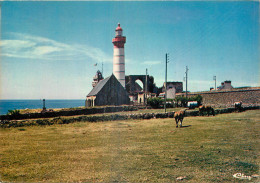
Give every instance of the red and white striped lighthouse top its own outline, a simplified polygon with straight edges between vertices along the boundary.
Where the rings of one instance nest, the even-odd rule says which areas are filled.
[[[124,30],[120,27],[120,23],[118,23],[118,28],[117,26],[116,31],[120,31],[119,30],[123,31]]]
[[[126,41],[126,37],[124,36],[122,36],[123,29],[120,27],[120,23],[118,23],[118,26],[115,31],[116,31],[116,37],[112,39],[112,43],[114,44],[114,48],[124,48],[124,45]]]

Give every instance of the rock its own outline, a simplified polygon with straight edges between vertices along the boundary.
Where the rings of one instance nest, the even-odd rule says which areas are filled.
[[[186,176],[180,176],[182,177],[177,177],[176,180],[179,181],[183,180],[187,178]]]

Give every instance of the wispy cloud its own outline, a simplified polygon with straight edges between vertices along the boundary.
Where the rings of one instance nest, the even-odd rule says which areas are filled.
[[[112,62],[112,56],[108,55],[100,49],[86,45],[81,45],[75,44],[71,45],[62,43],[57,41],[42,37],[25,34],[19,33],[11,33],[12,39],[5,40],[1,40],[0,45],[2,49],[2,56],[8,57],[23,58],[33,59],[54,60],[83,60],[90,59],[96,62]]]
[[[160,61],[145,61],[141,64],[144,65],[157,65],[163,63]]]

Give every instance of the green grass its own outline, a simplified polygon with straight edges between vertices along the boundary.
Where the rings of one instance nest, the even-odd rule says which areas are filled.
[[[128,111],[118,112],[108,113],[104,113],[90,114],[90,116],[98,116],[107,115],[122,114],[131,114],[146,113],[163,113],[166,111],[163,109],[140,109],[136,111]],[[187,109],[185,108],[168,108],[167,107],[166,112],[174,112],[172,111],[176,112],[183,109]]]
[[[259,148],[259,124],[260,114],[258,110],[240,113],[224,114],[213,117],[186,117],[183,122],[184,128],[176,128],[172,118],[162,119],[115,121],[99,123],[76,123],[65,125],[39,126],[18,128],[0,129],[1,181],[20,182],[104,182],[175,182],[177,177],[182,176],[188,177],[182,182],[249,182],[245,180],[234,179],[232,175],[236,173],[243,173],[247,175],[259,174],[259,160],[258,156]]]

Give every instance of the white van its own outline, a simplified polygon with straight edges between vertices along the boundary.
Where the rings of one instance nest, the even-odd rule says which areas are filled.
[[[193,108],[198,107],[198,102],[196,101],[189,101],[187,105],[188,108],[189,106],[189,109],[195,109]]]

